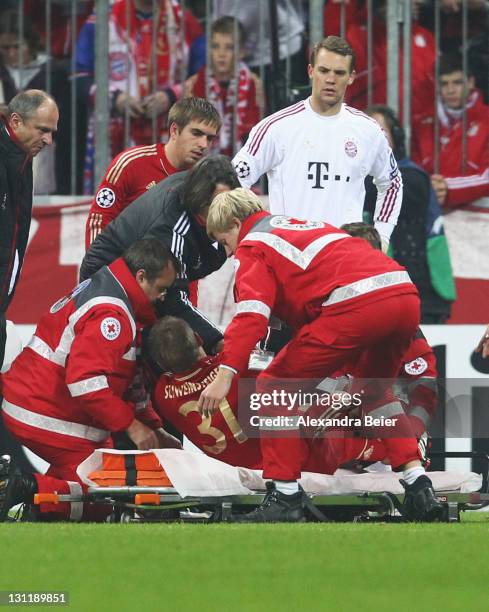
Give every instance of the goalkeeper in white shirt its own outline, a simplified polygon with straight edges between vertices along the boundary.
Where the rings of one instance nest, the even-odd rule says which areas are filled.
[[[397,221],[402,201],[402,180],[393,154],[386,137],[376,122],[362,112],[343,103],[347,87],[354,81],[355,52],[344,39],[336,36],[329,36],[313,47],[308,70],[312,85],[312,96],[273,114],[260,122],[253,128],[245,145],[232,160],[242,186],[250,188],[264,172],[268,174],[270,211],[275,214],[317,221],[325,221],[335,226],[362,220],[365,193],[364,180],[367,175],[372,175],[378,192],[374,218],[374,224],[381,237],[385,251]]]

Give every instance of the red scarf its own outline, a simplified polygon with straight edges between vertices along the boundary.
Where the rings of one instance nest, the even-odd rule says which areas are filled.
[[[182,45],[181,29],[182,23],[182,15],[180,7],[176,0],[164,0],[164,9],[158,8],[155,17],[157,23],[156,30],[156,89],[164,87],[181,81],[182,71],[182,63],[188,56],[188,45],[186,40]],[[134,0],[120,0],[112,7],[112,14],[121,34],[121,38],[125,38],[128,29],[131,51],[135,60],[140,98],[144,97],[153,91],[153,54],[152,49],[153,15],[143,18],[137,14],[134,4]],[[129,26],[127,29],[127,12],[129,12]],[[129,11],[126,10],[126,2],[129,2]]]
[[[231,150],[232,144],[233,110],[236,98],[236,80],[234,77],[226,86],[218,82],[214,75],[210,75],[209,80],[209,90],[208,99],[217,109],[222,119],[222,126],[219,135],[218,149],[221,153],[233,156],[235,152]],[[248,101],[248,96],[252,81],[251,70],[243,63],[239,63],[238,70],[237,115],[237,130],[236,128],[237,141],[236,145],[239,150],[242,144],[241,141],[242,136],[248,132],[251,126],[246,126],[246,113]]]

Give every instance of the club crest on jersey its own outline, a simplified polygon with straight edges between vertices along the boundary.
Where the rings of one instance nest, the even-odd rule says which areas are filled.
[[[272,216],[270,219],[270,225],[275,228],[301,231],[322,228],[324,227],[324,223],[319,221],[307,221],[295,219],[290,217],[282,216]]]
[[[353,158],[357,155],[358,151],[356,144],[353,141],[349,140],[345,143],[345,152],[349,157]]]
[[[116,51],[109,54],[109,63],[110,79],[112,80],[119,81],[127,78],[128,70],[128,64],[127,57],[125,53],[118,51]]]
[[[100,189],[96,196],[96,202],[99,207],[106,209],[111,207],[114,205],[116,198],[114,191],[107,187],[103,187],[105,188]]]
[[[422,374],[429,367],[425,359],[420,357],[408,363],[404,366],[406,373],[414,376]]]
[[[239,160],[234,166],[236,173],[238,177],[239,178],[243,179],[249,176],[251,171],[249,164],[245,161],[243,160]]]
[[[102,321],[101,326],[101,333],[106,339],[111,341],[116,339],[120,334],[121,329],[121,325],[119,321],[112,317],[107,317]]]
[[[75,297],[85,289],[91,282],[92,278],[89,278],[80,283],[72,290],[70,294],[62,298],[53,304],[50,309],[50,313],[54,314],[63,308],[69,301]]]

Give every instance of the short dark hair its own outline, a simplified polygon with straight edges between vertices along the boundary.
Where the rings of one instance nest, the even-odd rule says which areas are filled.
[[[152,281],[156,279],[168,265],[172,265],[178,273],[180,266],[177,260],[163,242],[156,238],[148,237],[136,241],[123,253],[123,259],[133,275],[136,275],[137,271],[142,269],[145,271],[147,280]]]
[[[169,112],[168,119],[168,125],[175,123],[178,127],[181,130],[192,121],[197,121],[214,126],[219,130],[222,124],[222,121],[218,111],[208,100],[202,98],[187,96],[174,103]]]
[[[243,26],[239,20],[232,16],[226,15],[219,18],[212,22],[211,27],[211,38],[214,33],[228,34],[234,37],[236,29],[238,33],[238,46],[241,47],[244,42],[244,30]]]
[[[356,57],[355,52],[348,42],[343,38],[332,35],[331,34],[314,45],[311,51],[310,58],[310,64],[314,67],[319,51],[323,49],[346,57],[351,56],[350,67],[350,74],[355,69]]]
[[[175,317],[165,316],[158,320],[152,327],[149,334],[146,345],[150,358],[164,371],[175,373],[175,374],[187,371],[193,367],[199,358],[199,345],[195,334],[189,325],[183,320]]]
[[[7,107],[8,111],[7,112],[8,118],[14,113],[16,113],[24,120],[28,119],[34,115],[38,108],[44,103],[49,100],[53,102],[57,107],[55,100],[48,94],[42,90],[30,89],[19,93],[12,98]]]
[[[183,186],[183,205],[186,210],[193,214],[199,214],[211,204],[212,198],[217,184],[223,184],[232,189],[240,187],[238,178],[230,160],[225,155],[211,155],[201,160],[194,166],[190,169]]]
[[[372,104],[365,111],[366,114],[370,116],[377,114],[381,115],[384,119],[392,136],[394,157],[398,160],[406,158],[405,132],[400,122],[393,109],[388,106],[380,104]]]
[[[450,74],[459,71],[463,72],[463,59],[461,53],[449,53],[441,55],[439,62],[439,76]],[[468,65],[468,76],[472,76],[473,72],[471,69],[470,65]]]
[[[381,250],[381,239],[379,234],[373,225],[361,222],[343,224],[340,228],[352,236],[364,239],[376,249]]]

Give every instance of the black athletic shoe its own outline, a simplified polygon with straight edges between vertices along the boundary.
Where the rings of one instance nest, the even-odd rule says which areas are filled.
[[[251,523],[274,522],[305,522],[304,509],[304,501],[305,493],[300,489],[298,493],[288,495],[277,491],[273,482],[266,482],[267,493],[261,505],[256,508],[251,512],[246,514],[238,515],[233,514],[229,517],[228,522]]]
[[[436,497],[431,481],[427,476],[423,475],[417,478],[413,484],[409,485],[403,480],[400,481],[405,489],[405,497],[403,507],[405,515],[409,520],[414,521],[430,522],[442,519],[444,512],[444,506]]]
[[[21,503],[32,503],[34,494],[37,492],[37,482],[35,478],[32,474],[23,473],[20,469],[14,467],[12,462],[9,456],[5,455],[0,458],[0,522],[6,521],[10,508]]]

